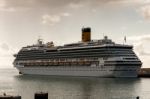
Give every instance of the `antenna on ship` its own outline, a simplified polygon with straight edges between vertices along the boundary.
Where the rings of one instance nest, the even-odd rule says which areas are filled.
[[[43,43],[43,39],[41,39],[41,36],[39,36],[37,42],[38,45],[42,45]]]
[[[103,32],[103,39],[105,35]]]
[[[125,44],[127,40],[126,41],[126,36],[124,36],[123,44]]]

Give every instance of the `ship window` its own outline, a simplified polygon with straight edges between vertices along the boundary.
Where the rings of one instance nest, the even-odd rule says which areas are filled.
[[[106,60],[109,58],[105,57],[102,59]]]
[[[61,59],[59,60],[61,61],[65,61],[65,59],[63,58]]]

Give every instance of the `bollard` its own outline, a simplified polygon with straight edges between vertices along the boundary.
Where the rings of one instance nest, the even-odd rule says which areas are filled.
[[[138,95],[136,98],[136,99],[140,99]]]
[[[21,96],[10,96],[6,95],[4,96],[0,96],[0,99],[21,99]]]
[[[34,99],[48,99],[48,93],[40,92],[39,93],[35,93],[35,95]]]

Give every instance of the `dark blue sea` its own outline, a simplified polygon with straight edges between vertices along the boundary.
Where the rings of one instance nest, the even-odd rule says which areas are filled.
[[[19,75],[17,70],[15,69],[0,69],[0,94],[1,96],[4,92],[9,95],[21,95],[23,99],[34,99],[34,93],[39,92],[48,92],[49,96],[49,99],[136,99],[137,96],[140,96],[140,99],[150,99],[150,78],[106,78],[80,77],[67,77],[47,76],[43,76],[23,75]]]

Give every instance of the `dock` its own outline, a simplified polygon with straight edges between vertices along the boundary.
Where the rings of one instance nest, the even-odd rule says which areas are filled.
[[[34,94],[34,99],[50,99],[52,98],[48,98],[48,93],[46,92],[47,93],[43,92],[39,92]],[[3,94],[5,95],[0,95],[0,99],[21,99],[21,96],[15,96],[9,95]],[[140,97],[138,95],[137,97],[131,97],[133,98],[129,97],[131,98],[125,98],[128,99],[140,99]],[[118,98],[116,99],[120,99],[122,98]]]
[[[48,93],[46,92],[36,92],[34,95],[34,99],[48,99]],[[9,95],[5,94],[7,93],[3,93],[3,95],[0,95],[0,99],[21,99],[22,97],[21,96]]]
[[[141,68],[138,74],[138,77],[150,77],[150,68]]]
[[[21,96],[17,96],[7,95],[0,95],[0,99],[21,99]]]

